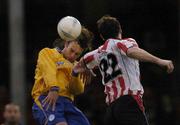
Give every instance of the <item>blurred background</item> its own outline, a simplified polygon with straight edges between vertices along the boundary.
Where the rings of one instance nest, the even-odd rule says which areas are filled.
[[[95,34],[93,45],[94,49],[102,43],[97,33],[96,22],[99,18],[106,14],[117,17],[122,26],[123,32],[123,37],[132,37],[138,42],[139,46],[157,56],[164,58],[173,60],[175,66],[175,70],[171,75],[167,75],[164,69],[162,69],[155,65],[147,63],[140,63],[141,71],[141,79],[145,90],[144,99],[148,118],[151,125],[180,125],[180,64],[180,48],[180,0],[50,0],[0,0],[0,83],[0,123],[3,122],[3,114],[4,105],[12,101],[20,104],[23,115],[22,122],[26,125],[35,125],[31,113],[32,100],[31,97],[31,90],[34,83],[34,72],[36,64],[37,55],[40,50],[45,47],[52,47],[52,43],[58,36],[56,28],[58,21],[63,17],[68,15],[76,17],[79,21]],[[84,94],[77,97],[75,101],[76,105],[84,112],[89,119],[92,125],[103,125],[103,117],[106,107],[104,100],[105,96],[103,92],[103,87],[101,83],[101,78],[97,70],[98,77],[93,78],[92,84],[87,86]]]

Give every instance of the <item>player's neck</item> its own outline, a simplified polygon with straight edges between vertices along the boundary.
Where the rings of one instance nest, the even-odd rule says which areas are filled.
[[[65,55],[65,50],[64,48],[61,52],[64,58],[66,58]]]
[[[118,37],[118,39],[122,39],[122,34],[119,34]]]
[[[64,48],[61,52],[64,58],[70,62],[72,63],[74,63],[69,60],[68,59],[66,56],[67,54],[66,53],[66,49]]]

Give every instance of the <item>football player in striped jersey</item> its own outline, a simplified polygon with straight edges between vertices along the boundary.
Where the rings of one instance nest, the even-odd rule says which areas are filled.
[[[104,91],[106,95],[106,102],[109,106],[108,105],[107,112],[105,118],[105,124],[108,125],[149,125],[145,114],[144,109],[142,98],[144,92],[143,87],[140,81],[139,61],[151,62],[160,66],[166,68],[167,72],[170,73],[172,72],[174,68],[173,64],[171,60],[167,60],[161,59],[157,57],[138,47],[137,42],[132,38],[122,38],[122,31],[120,23],[116,18],[109,16],[104,16],[97,21],[98,28],[101,38],[106,42],[97,49],[91,52],[87,53],[75,67],[76,72],[82,72],[87,69],[91,70],[98,66],[102,76],[102,82],[105,87]]]

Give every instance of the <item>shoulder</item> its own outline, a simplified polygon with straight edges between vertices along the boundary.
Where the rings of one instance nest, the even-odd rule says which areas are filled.
[[[122,39],[122,43],[128,46],[133,46],[131,45],[136,46],[138,47],[138,44],[135,39],[131,38],[124,38],[126,39]]]
[[[136,43],[136,40],[133,38],[123,38],[122,41],[124,41]]]
[[[40,50],[39,55],[62,55],[55,49],[57,48],[42,48],[44,49]]]
[[[115,38],[111,39],[113,38],[109,39],[104,43],[108,43],[107,42],[113,45],[115,45],[112,43],[116,43],[117,44],[119,43],[122,44],[120,43],[124,44],[129,43],[133,43],[137,44],[136,40],[132,38],[128,38],[118,39],[113,39]]]
[[[41,56],[45,57],[49,57],[55,60],[57,60],[64,57],[63,56],[63,55],[56,50],[56,48],[43,48],[41,51],[40,49],[39,56],[43,57]]]
[[[47,53],[52,51],[54,49],[48,48],[47,47],[42,49],[41,49],[39,53]]]

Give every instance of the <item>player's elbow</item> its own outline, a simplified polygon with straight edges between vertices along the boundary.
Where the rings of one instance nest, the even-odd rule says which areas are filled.
[[[84,91],[84,89],[80,88],[82,89],[72,89],[70,90],[71,94],[76,95],[82,94]]]
[[[128,55],[126,56],[132,57],[134,54],[136,48],[132,47],[134,48],[129,48],[126,53]]]
[[[126,52],[128,57],[135,58],[136,55],[139,50],[139,48],[137,47],[133,47],[131,48],[130,48],[126,51],[128,52]]]
[[[82,94],[84,91],[84,86],[82,85],[73,85],[75,86],[71,86],[70,89],[71,94],[76,95]]]
[[[82,94],[84,91],[84,87],[80,87],[79,90],[74,94],[77,95]]]

